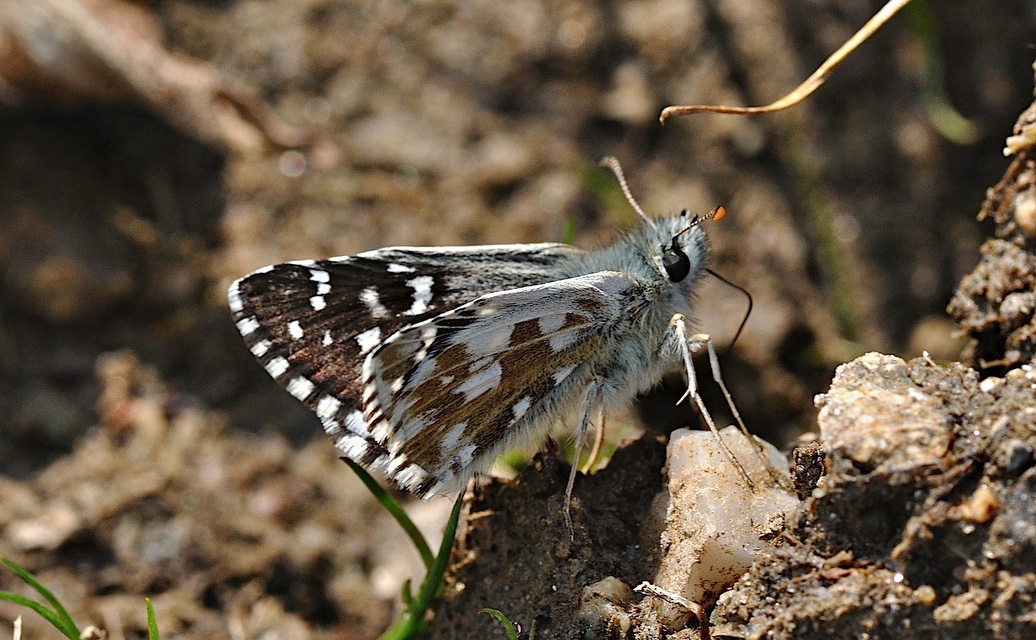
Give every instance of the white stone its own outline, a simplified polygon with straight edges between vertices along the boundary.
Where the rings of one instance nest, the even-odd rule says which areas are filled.
[[[755,488],[749,487],[712,432],[679,430],[672,434],[667,452],[668,485],[655,504],[664,509],[663,550],[655,585],[699,604],[708,605],[747,571],[755,560],[770,550],[775,543],[773,539],[800,503],[797,497],[774,482],[756,451],[735,426],[721,430],[722,437],[752,479]],[[774,471],[782,475],[790,487],[788,461],[770,444],[760,441]],[[687,614],[671,605],[659,602],[662,618]]]

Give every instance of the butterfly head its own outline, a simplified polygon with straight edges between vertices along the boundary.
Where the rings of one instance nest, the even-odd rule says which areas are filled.
[[[700,227],[701,222],[712,219],[720,219],[725,215],[725,211],[721,206],[704,215],[691,214],[687,209],[676,214],[652,220],[645,230],[650,258],[655,271],[668,282],[680,289],[693,288],[699,274],[704,270],[709,254],[709,243],[706,235]]]
[[[685,246],[694,254],[704,256],[706,252],[701,249],[708,246],[704,234],[698,227],[700,223],[710,219],[721,220],[726,214],[725,209],[721,205],[703,216],[693,215],[686,209],[673,219],[679,226],[685,224],[681,229],[673,234],[668,245],[663,243],[661,247],[662,253],[661,261],[666,275],[671,282],[678,283],[686,279],[692,270],[696,272],[701,269],[703,260],[694,260],[684,248]]]
[[[636,201],[629,189],[618,160],[609,156],[600,160],[599,164],[610,169],[614,173],[623,192],[633,209],[638,213],[645,225],[645,232],[650,249],[648,253],[657,272],[674,285],[686,284],[677,288],[693,289],[697,276],[705,267],[709,252],[707,236],[699,227],[702,222],[712,219],[719,221],[727,214],[721,205],[704,215],[693,215],[686,209],[676,215],[653,219],[646,214]]]

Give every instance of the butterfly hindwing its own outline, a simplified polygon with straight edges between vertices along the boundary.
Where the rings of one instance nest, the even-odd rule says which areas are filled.
[[[556,416],[580,396],[572,390],[585,387],[594,373],[591,363],[599,360],[606,331],[621,317],[623,294],[633,285],[629,278],[618,272],[602,272],[486,295],[447,312],[396,332],[369,354],[364,366],[364,416],[374,440],[389,451],[389,469],[407,469],[418,491],[439,492],[460,487],[474,472],[486,468],[500,452],[532,434],[531,429],[550,427],[546,416]]]

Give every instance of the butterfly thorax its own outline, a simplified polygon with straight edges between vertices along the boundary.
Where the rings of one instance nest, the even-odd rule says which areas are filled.
[[[602,345],[611,345],[610,352],[597,359],[597,375],[605,389],[605,398],[609,405],[627,404],[635,395],[653,387],[663,375],[679,368],[679,359],[675,352],[659,349],[671,318],[678,313],[692,320],[692,308],[697,286],[709,258],[710,248],[707,236],[698,226],[688,229],[691,218],[686,212],[653,220],[655,226],[644,225],[628,233],[608,247],[583,253],[573,258],[573,276],[602,272],[621,273],[630,284],[622,293],[624,313],[617,321],[601,329],[609,333],[609,339],[602,341]],[[688,274],[677,282],[672,281],[663,264],[665,249],[672,246],[674,237],[679,248],[689,261]]]

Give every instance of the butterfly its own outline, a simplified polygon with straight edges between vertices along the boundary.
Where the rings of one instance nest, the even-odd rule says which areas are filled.
[[[473,475],[486,469],[499,454],[523,442],[544,438],[554,421],[580,415],[577,442],[585,435],[593,410],[618,408],[657,384],[667,372],[683,370],[688,380],[688,393],[714,431],[715,427],[699,396],[690,353],[704,344],[709,351],[714,377],[720,384],[741,426],[745,430],[721,379],[716,354],[707,336],[688,333],[696,290],[707,268],[711,248],[701,222],[724,217],[722,206],[700,217],[685,211],[652,220],[633,199],[616,159],[602,160],[614,173],[642,223],[607,247],[591,251],[554,243],[450,247],[394,247],[322,260],[302,260],[264,267],[230,284],[227,296],[234,320],[251,353],[276,381],[315,412],[336,447],[361,466],[381,473],[399,487],[424,496],[460,491]]]

